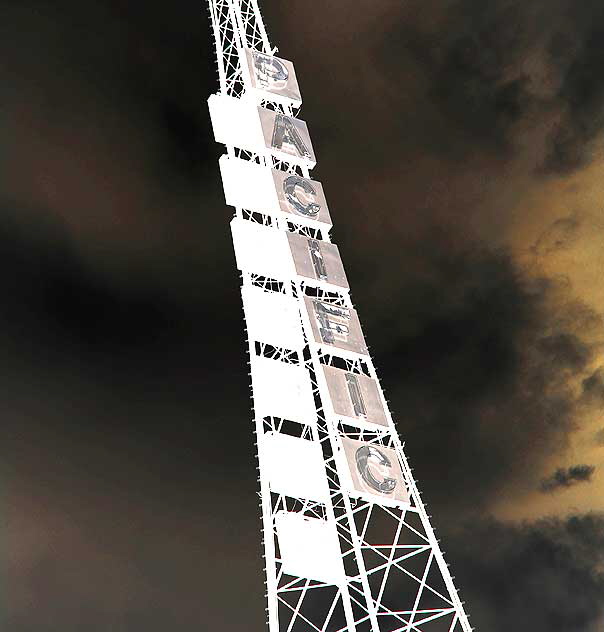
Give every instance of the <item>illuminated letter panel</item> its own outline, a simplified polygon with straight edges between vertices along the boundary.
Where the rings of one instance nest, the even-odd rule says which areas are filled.
[[[258,109],[265,147],[277,158],[287,162],[312,168],[316,165],[316,160],[310,137],[306,123],[302,120],[288,116],[278,112],[259,107]]]
[[[366,356],[368,352],[361,329],[357,313],[353,308],[346,307],[323,301],[315,300],[305,297],[305,303],[312,329],[315,342]]]
[[[358,496],[369,501],[392,506],[409,506],[409,496],[398,459],[395,450],[381,446],[348,438],[342,437],[344,455],[350,477],[348,481],[349,493],[353,496]]]
[[[311,219],[331,226],[332,223],[322,185],[320,182],[278,170],[272,170],[273,179],[279,206],[282,211],[296,216],[300,218]]]
[[[325,376],[334,413],[338,415],[350,418],[355,420],[384,426],[388,426],[388,420],[384,411],[377,384],[374,380],[366,376],[353,373],[330,366],[322,366]]]
[[[299,276],[334,285],[338,287],[348,289],[348,283],[337,246],[331,243],[317,240],[298,234],[288,233],[287,236],[296,271]]]
[[[249,77],[249,85],[259,98],[294,107],[299,107],[302,103],[300,91],[294,67],[292,62],[254,50],[247,49],[245,51]]]

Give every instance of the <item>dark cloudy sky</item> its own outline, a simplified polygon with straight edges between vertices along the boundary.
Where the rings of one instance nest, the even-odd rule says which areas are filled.
[[[319,2],[262,2],[271,38],[282,56],[295,61],[318,164],[314,177],[323,180],[357,307],[400,431],[474,626],[488,632],[595,632],[604,628],[604,282],[604,179],[604,5],[598,0],[371,0]],[[228,222],[205,101],[217,85],[208,17],[202,2],[156,3],[4,0],[0,6],[0,275],[4,290],[0,311],[2,399],[3,630],[10,632],[164,632],[264,630],[264,610],[259,517],[243,328]]]

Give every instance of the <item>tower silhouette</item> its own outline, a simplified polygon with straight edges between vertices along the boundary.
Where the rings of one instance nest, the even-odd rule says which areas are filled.
[[[208,0],[216,51],[220,89],[208,102],[215,139],[227,148],[219,162],[226,202],[236,209],[231,225],[247,331],[257,444],[266,569],[269,632],[471,632],[470,626],[406,458],[366,344],[337,246],[330,241],[332,221],[322,184],[309,176],[317,162],[307,124],[298,117],[302,101],[293,63],[274,55],[256,0]]]

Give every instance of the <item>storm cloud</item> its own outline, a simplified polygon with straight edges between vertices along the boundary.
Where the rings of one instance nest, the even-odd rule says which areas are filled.
[[[531,137],[536,171],[545,174],[568,174],[588,164],[596,152],[595,142],[604,130],[604,81],[597,72],[603,61],[601,41],[604,30],[604,11],[600,2],[591,1],[578,4],[567,0],[525,2],[503,1],[484,3],[474,0],[458,0],[444,5],[431,4],[415,7],[416,21],[405,11],[403,20],[395,21],[380,51],[386,65],[393,74],[399,59],[412,54],[426,79],[426,93],[447,123],[447,142],[441,142],[442,150],[460,152],[481,148],[484,152],[514,156]],[[427,20],[428,14],[437,14],[437,19]]]
[[[501,523],[494,520],[479,521],[460,530],[446,543],[459,583],[464,586],[461,597],[467,602],[472,624],[477,629],[505,632],[511,630],[525,630],[533,632],[545,632],[557,627],[568,632],[597,632],[604,622],[604,517],[600,515],[587,515],[560,519],[550,519],[518,525]]]
[[[549,477],[542,480],[540,487],[541,491],[547,493],[551,493],[561,488],[567,488],[575,484],[590,482],[596,467],[591,465],[575,465],[567,468],[559,468]]]
[[[604,368],[600,367],[582,381],[583,392],[586,399],[589,401],[595,402],[601,406],[604,405]]]
[[[569,216],[557,219],[547,230],[543,232],[533,245],[531,249],[534,254],[538,256],[543,256],[557,251],[569,249],[576,240],[577,232],[581,223],[576,213]]]

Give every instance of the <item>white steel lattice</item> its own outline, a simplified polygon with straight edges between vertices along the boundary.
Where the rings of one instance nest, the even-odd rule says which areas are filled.
[[[260,252],[263,269],[255,269],[254,244],[235,240],[248,329],[260,477],[259,476],[266,568],[269,632],[470,632],[471,629],[405,455],[360,329],[355,333],[354,311],[345,280],[336,284],[329,277],[325,256],[340,257],[330,244],[330,224],[309,213],[287,214],[277,205],[275,196],[264,199],[258,188],[251,208],[235,205],[237,222],[251,223],[258,228],[236,233],[253,236],[259,244],[274,243],[279,245],[279,260]],[[254,124],[258,105],[294,117],[300,103],[251,89],[249,51],[257,51],[271,64],[276,48],[271,47],[256,0],[208,0],[217,56],[221,97],[237,98]],[[272,141],[263,145],[261,136],[254,151],[238,148],[236,140],[225,143],[228,159],[260,167],[266,185],[271,167],[289,175],[281,176],[286,191],[286,180],[315,195],[308,164],[298,158],[292,162],[275,155],[275,130],[289,135],[291,128],[273,129]],[[333,395],[345,380],[350,398],[344,404]],[[291,410],[293,398],[302,402],[296,414],[287,414],[296,420],[270,413]],[[231,198],[245,201],[245,187],[257,185],[241,182]],[[215,133],[220,112],[211,111]],[[371,411],[379,408],[381,421],[376,423]],[[283,241],[286,232],[304,236]],[[308,250],[294,248],[308,240]],[[275,62],[281,71],[288,62]]]

